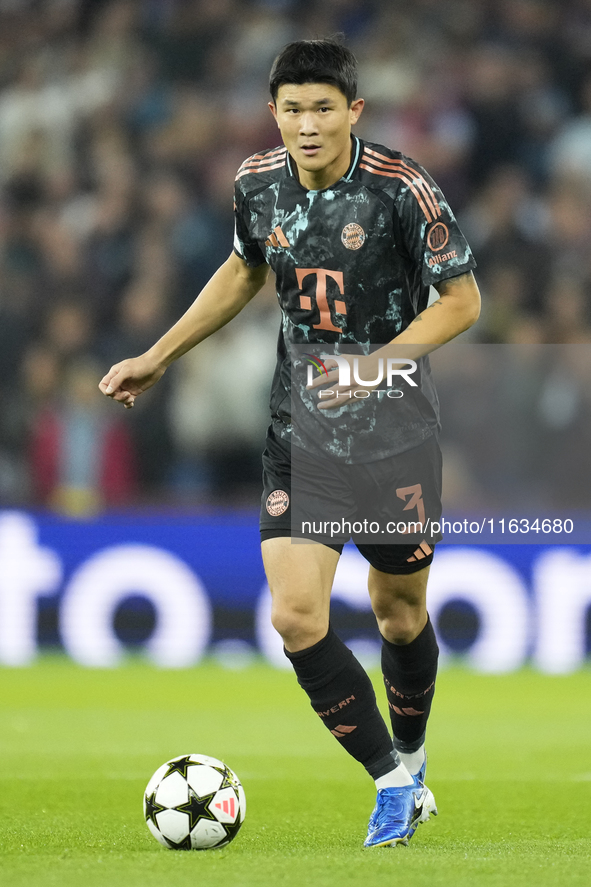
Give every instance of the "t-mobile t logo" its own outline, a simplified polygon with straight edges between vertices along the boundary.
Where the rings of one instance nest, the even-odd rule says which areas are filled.
[[[315,296],[316,308],[319,313],[319,322],[313,325],[314,329],[324,330],[341,333],[342,329],[333,323],[327,292],[327,281],[331,279],[338,289],[339,294],[344,295],[344,289],[343,272],[317,268],[307,269],[295,268],[299,288],[302,289],[305,278],[312,274],[316,279]],[[347,315],[346,303],[342,300],[335,298],[333,304],[335,314]],[[313,310],[312,296],[301,294],[300,299],[300,308],[307,310]]]

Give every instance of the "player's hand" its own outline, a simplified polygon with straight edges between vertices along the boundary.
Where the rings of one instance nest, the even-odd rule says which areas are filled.
[[[319,389],[317,408],[323,410],[334,409],[367,397],[367,392],[370,392],[380,384],[381,377],[378,381],[380,370],[377,352],[370,355],[342,355],[350,365],[350,383],[346,385],[339,385],[339,373],[337,363],[333,358],[324,359],[323,363],[328,373],[323,373],[315,378],[308,389]],[[378,380],[373,384],[363,381],[367,380]],[[356,375],[361,382],[355,380]]]
[[[136,397],[156,383],[164,373],[166,367],[155,363],[147,354],[139,357],[125,360],[113,366],[99,383],[99,388],[103,394],[120,403],[127,409],[132,408]]]

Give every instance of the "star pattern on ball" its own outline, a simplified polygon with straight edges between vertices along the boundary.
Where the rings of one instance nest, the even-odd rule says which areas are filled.
[[[237,833],[240,829],[242,825],[242,821],[239,815],[237,815],[235,822],[231,824],[225,823],[223,824],[223,828],[224,828],[228,837],[227,840],[232,841]]]
[[[168,771],[163,775],[162,779],[167,777],[176,772],[180,773],[183,778],[187,780],[187,772],[189,767],[195,766],[196,762],[191,760],[191,756],[187,756],[168,762]]]
[[[203,819],[213,821],[217,821],[216,815],[212,812],[209,806],[214,797],[216,792],[201,797],[197,795],[193,789],[189,788],[189,797],[187,802],[183,804],[177,805],[174,809],[180,812],[188,814],[190,821],[190,830],[192,831],[199,821]]]
[[[151,820],[158,829],[158,824],[155,817],[159,813],[163,811],[167,808],[159,804],[155,799],[156,791],[153,791],[150,796],[146,795],[145,798],[145,815],[146,821]]]
[[[224,777],[222,783],[219,790],[230,787],[237,791],[238,786],[240,785],[239,781],[229,768],[225,767],[221,768],[217,767],[212,768],[216,770]]]
[[[192,851],[191,836],[189,835],[180,842],[173,842],[170,838],[166,837],[164,838],[167,843],[171,849]]]

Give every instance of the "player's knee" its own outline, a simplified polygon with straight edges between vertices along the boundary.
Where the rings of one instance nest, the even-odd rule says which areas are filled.
[[[388,615],[382,618],[376,615],[379,631],[384,638],[392,643],[403,645],[408,644],[416,638],[424,626],[426,619],[424,612],[415,611],[407,608],[403,611]]]
[[[286,606],[274,606],[271,615],[271,621],[274,628],[279,633],[288,649],[293,650],[307,648],[322,639],[328,631],[328,624],[324,625],[315,612]]]

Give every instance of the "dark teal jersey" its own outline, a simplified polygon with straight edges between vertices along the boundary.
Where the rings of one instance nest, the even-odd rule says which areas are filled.
[[[313,440],[347,462],[371,461],[409,449],[431,436],[438,426],[438,406],[426,358],[419,362],[420,390],[406,392],[399,401],[374,397],[327,412],[317,411],[311,393],[293,392],[305,401],[302,415],[292,430],[292,373],[296,370],[289,346],[312,346],[310,352],[321,355],[323,345],[347,351],[347,346],[359,346],[364,353],[395,338],[428,304],[430,285],[474,269],[474,258],[441,191],[420,165],[396,151],[353,137],[352,162],[346,174],[330,188],[310,192],[300,184],[285,147],[256,153],[242,164],[236,177],[236,220],[235,251],[251,268],[267,261],[275,273],[282,320],[278,346],[278,360],[271,393],[271,409],[277,432],[305,447]]]

